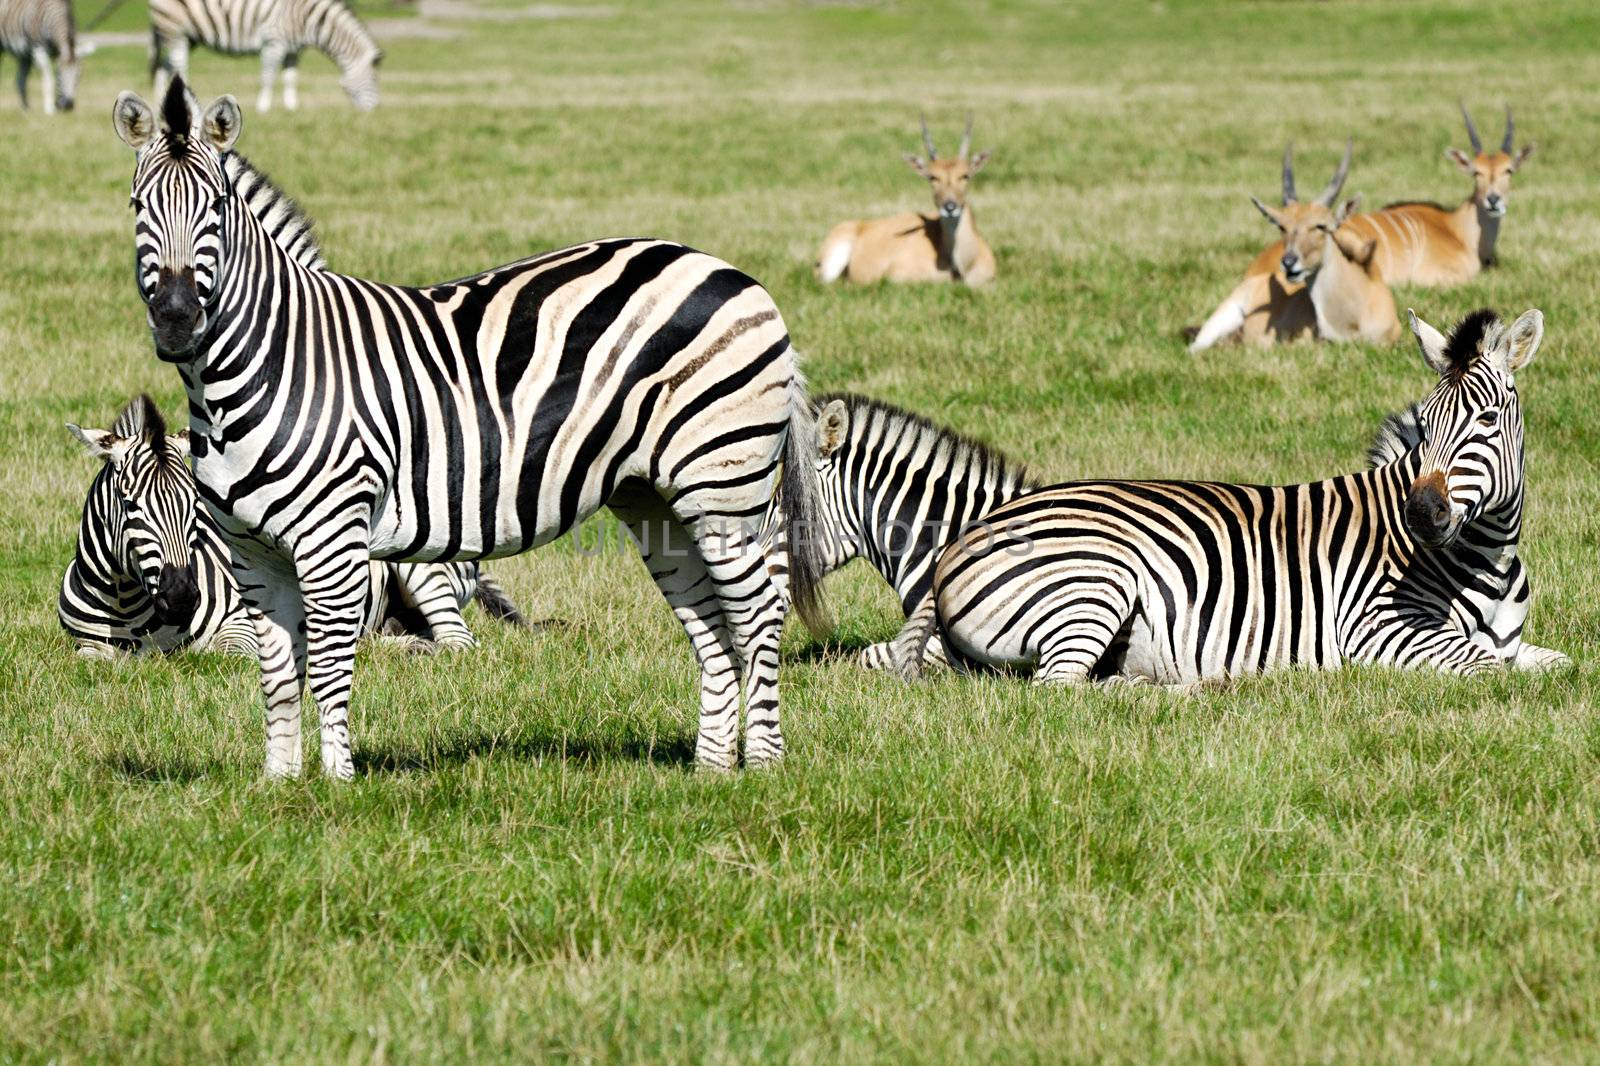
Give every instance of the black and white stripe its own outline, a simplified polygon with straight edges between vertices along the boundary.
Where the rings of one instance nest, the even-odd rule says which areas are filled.
[[[269,775],[299,773],[301,686],[307,682],[320,710],[324,772],[352,775],[347,713],[366,557],[415,560],[477,559],[518,553],[558,537],[604,505],[618,514],[638,539],[650,572],[686,629],[701,670],[698,760],[710,766],[731,767],[738,753],[742,681],[747,763],[766,763],[782,755],[776,665],[784,601],[770,579],[758,535],[781,465],[792,473],[783,499],[796,523],[814,510],[815,427],[786,329],[770,297],[754,280],[723,263],[680,245],[648,239],[598,240],[432,287],[391,286],[307,268],[281,247],[232,189],[223,159],[239,133],[239,107],[226,96],[203,111],[175,78],[159,118],[132,93],[118,97],[113,124],[139,155],[133,183],[137,278],[159,356],[177,366],[189,394],[196,471],[203,497],[221,522],[248,607],[257,612],[267,710]],[[799,547],[790,561],[790,591],[803,614],[814,604],[816,568]]]
[[[1488,311],[1467,317],[1448,340],[1413,316],[1413,330],[1440,383],[1412,415],[1389,421],[1374,451],[1382,466],[1314,484],[1268,487],[1198,482],[1083,481],[1042,488],[990,513],[987,530],[957,540],[939,559],[932,590],[897,641],[896,658],[914,675],[928,632],[942,632],[952,656],[970,664],[1032,668],[1040,682],[1078,682],[1110,676],[1182,685],[1296,664],[1324,668],[1357,661],[1471,673],[1507,662],[1529,670],[1565,664],[1566,656],[1520,641],[1530,600],[1526,572],[1518,554],[1524,496],[1522,415],[1512,376],[1530,361],[1542,336],[1542,315],[1532,310],[1506,328]]]
[[[81,656],[106,659],[120,651],[165,653],[187,648],[256,655],[258,647],[254,624],[244,609],[222,535],[207,509],[199,504],[196,483],[188,464],[189,430],[169,435],[156,405],[143,395],[129,403],[109,431],[67,426],[84,447],[104,464],[91,485],[83,511],[75,556],[64,574],[58,605],[59,620]],[[414,650],[472,647],[476,643],[460,612],[466,603],[476,598],[491,616],[516,625],[522,620],[503,592],[475,563],[400,564],[369,562],[363,634],[377,632]]]
[[[42,82],[43,110],[47,113],[73,110],[80,65],[77,50],[74,15],[70,0],[0,0],[0,51],[15,58],[18,65],[16,84],[22,107],[28,108],[27,80],[34,65],[40,69]]]
[[[174,74],[187,77],[189,48],[196,43],[229,55],[261,54],[262,80],[257,102],[260,111],[270,110],[275,79],[282,70],[284,108],[291,110],[298,108],[298,64],[301,51],[310,47],[323,52],[341,69],[340,83],[359,110],[370,110],[378,104],[377,67],[384,56],[371,34],[343,0],[150,0],[151,41],[151,68],[156,99],[164,97],[169,77]]]
[[[825,573],[831,573],[857,558],[866,559],[892,587],[907,616],[925,598],[931,583],[933,565],[941,550],[991,509],[1039,486],[1023,467],[978,442],[900,408],[861,396],[841,394],[818,397],[818,511],[814,525],[803,534],[813,539]],[[881,642],[862,650],[861,665],[875,669],[892,668],[891,642]],[[770,544],[783,545],[792,533],[782,527],[780,509],[775,506],[763,534]],[[934,662],[944,662],[942,645],[935,635],[925,654]],[[786,569],[780,561],[773,566],[775,577],[786,585]]]

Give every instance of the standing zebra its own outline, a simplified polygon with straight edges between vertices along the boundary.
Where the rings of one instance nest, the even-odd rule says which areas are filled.
[[[27,78],[36,64],[41,71],[43,108],[46,114],[73,110],[80,65],[77,53],[74,15],[70,0],[0,0],[0,51],[12,55],[18,63],[17,88],[22,107],[28,108]]]
[[[924,599],[931,585],[933,565],[943,547],[995,507],[1039,486],[1023,467],[979,443],[894,406],[853,394],[818,398],[818,513],[815,525],[803,534],[815,540],[823,573],[831,573],[856,558],[865,558],[893,588],[907,616]],[[864,648],[860,664],[871,669],[892,669],[891,641]],[[782,525],[781,509],[775,504],[762,534],[769,544],[785,544],[789,533]],[[944,662],[942,643],[934,634],[926,653],[934,662]],[[772,567],[781,587],[787,580],[780,550]]]
[[[169,435],[159,412],[149,398],[141,395],[128,404],[110,431],[67,427],[88,452],[105,463],[92,485],[84,509],[75,557],[64,575],[58,607],[60,623],[84,658],[110,658],[120,651],[169,652],[185,647],[253,655],[258,651],[255,627],[241,600],[220,530],[200,501],[188,462],[189,430]],[[476,598],[490,615],[514,625],[522,622],[514,606],[487,574],[480,574],[476,564],[389,564],[369,563],[363,633],[399,628],[398,642],[413,649],[470,647],[476,644],[460,613],[467,601]]]
[[[270,777],[301,772],[301,688],[307,682],[320,710],[323,772],[343,779],[353,775],[347,718],[366,558],[446,560],[508,556],[550,541],[605,505],[619,515],[638,540],[649,571],[686,630],[700,668],[699,763],[727,769],[737,760],[743,680],[746,763],[763,764],[781,757],[777,665],[784,606],[754,531],[772,498],[780,462],[792,473],[784,499],[791,525],[809,524],[815,505],[815,427],[787,330],[769,295],[749,276],[684,246],[649,239],[602,239],[427,288],[385,285],[308,268],[286,251],[233,187],[225,162],[243,119],[232,96],[201,109],[180,78],[173,78],[159,117],[132,92],[120,95],[112,113],[118,135],[135,150],[136,280],[159,357],[176,365],[188,391],[196,470],[204,500],[221,523],[260,641]],[[791,593],[803,616],[815,606],[816,565],[802,542],[789,559]]]
[[[343,0],[150,0],[151,40],[150,61],[156,99],[163,99],[171,74],[187,77],[189,48],[197,43],[230,55],[260,53],[262,64],[262,82],[257,101],[259,111],[270,111],[274,82],[281,67],[283,76],[283,106],[290,111],[298,108],[298,64],[301,51],[309,46],[323,52],[341,69],[340,83],[359,111],[371,111],[378,103],[377,67],[384,55],[365,26]]]
[[[932,590],[897,643],[896,658],[914,676],[929,632],[939,629],[953,655],[967,662],[1034,667],[1040,682],[1079,682],[1111,675],[1178,685],[1300,664],[1326,668],[1349,662],[1420,666],[1469,675],[1506,662],[1529,671],[1567,665],[1567,656],[1520,640],[1531,595],[1518,550],[1524,498],[1522,414],[1513,376],[1532,360],[1543,334],[1542,314],[1531,309],[1507,328],[1487,310],[1468,315],[1447,339],[1411,314],[1411,324],[1426,362],[1441,378],[1412,423],[1403,417],[1388,424],[1375,454],[1390,461],[1366,471],[1313,484],[1265,487],[1196,482],[1085,481],[1045,488],[992,511],[986,528],[959,539],[939,558]]]

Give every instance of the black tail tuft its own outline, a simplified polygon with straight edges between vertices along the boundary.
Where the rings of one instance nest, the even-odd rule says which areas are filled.
[[[816,475],[818,452],[815,415],[803,383],[797,376],[792,387],[790,417],[784,455],[782,483],[779,490],[787,551],[790,602],[808,629],[815,635],[824,635],[833,628],[821,597],[821,585],[825,572],[825,562],[821,550],[821,507]]]
[[[480,568],[474,599],[489,616],[506,625],[525,627],[529,625],[518,610],[513,602],[496,580]]]

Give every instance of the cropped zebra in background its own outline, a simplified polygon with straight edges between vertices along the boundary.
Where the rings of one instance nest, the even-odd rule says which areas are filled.
[[[244,608],[219,528],[199,501],[189,462],[189,430],[168,435],[161,414],[147,396],[131,401],[109,431],[67,426],[88,452],[104,462],[85,503],[75,557],[64,575],[58,606],[60,622],[82,657],[109,658],[121,651],[165,653],[188,648],[254,655],[258,651],[255,627]],[[398,644],[416,650],[471,647],[476,643],[460,612],[466,603],[476,598],[489,615],[513,625],[523,620],[501,589],[474,564],[393,564],[369,563],[363,634],[382,630]]]
[[[220,521],[260,637],[269,776],[301,772],[301,689],[307,682],[321,713],[322,768],[339,779],[353,776],[347,717],[367,558],[443,561],[513,555],[554,539],[606,505],[634,531],[652,576],[686,630],[700,667],[699,763],[730,768],[737,759],[742,680],[747,764],[781,757],[777,665],[784,606],[756,535],[782,466],[791,473],[783,497],[791,526],[809,524],[815,508],[815,426],[787,331],[770,297],[753,279],[708,256],[668,242],[633,238],[593,241],[429,288],[390,286],[308,268],[282,247],[229,181],[226,162],[243,119],[231,96],[204,109],[175,77],[157,116],[140,98],[124,92],[114,106],[114,127],[138,155],[131,193],[136,217],[136,280],[159,357],[176,365],[188,391],[196,472],[205,501]],[[804,617],[815,608],[816,564],[799,543],[788,560],[791,597]]]
[[[940,631],[954,657],[971,664],[1033,667],[1040,682],[1079,682],[1113,676],[1178,685],[1296,664],[1327,668],[1354,661],[1472,674],[1505,663],[1530,671],[1568,664],[1567,656],[1520,640],[1531,594],[1518,550],[1524,498],[1523,419],[1513,376],[1531,361],[1543,336],[1543,315],[1532,309],[1507,327],[1486,310],[1466,317],[1447,339],[1411,314],[1422,355],[1441,380],[1410,421],[1404,415],[1386,425],[1374,454],[1387,461],[1370,470],[1313,484],[1265,487],[1198,482],[1084,481],[1045,488],[992,511],[988,530],[963,537],[942,553],[932,590],[898,640],[895,655],[910,676],[917,672],[928,632]]]
[[[931,584],[933,565],[941,550],[991,509],[1039,486],[1023,467],[975,441],[894,406],[859,396],[843,394],[818,397],[818,513],[815,525],[804,533],[815,541],[823,573],[831,573],[857,558],[865,558],[893,588],[907,616],[925,598]],[[859,662],[869,669],[893,669],[890,641],[864,648]],[[768,544],[785,545],[789,531],[782,526],[781,508],[774,505],[762,533]],[[786,585],[785,552],[778,551],[772,568],[780,586]],[[935,634],[926,651],[929,661],[944,663],[942,643]]]
[[[323,51],[341,70],[340,83],[358,110],[371,111],[378,103],[377,68],[384,54],[365,26],[343,0],[150,0],[151,46],[150,61],[156,99],[163,98],[171,75],[187,76],[189,48],[196,43],[229,55],[261,54],[262,81],[257,100],[258,109],[264,112],[271,109],[274,83],[281,68],[283,106],[290,111],[298,108],[298,64],[301,51],[308,47]]]
[[[22,108],[28,108],[27,80],[34,65],[41,69],[43,108],[46,114],[73,110],[80,65],[77,50],[74,15],[70,0],[0,0],[0,51],[12,55],[18,63],[16,83]]]

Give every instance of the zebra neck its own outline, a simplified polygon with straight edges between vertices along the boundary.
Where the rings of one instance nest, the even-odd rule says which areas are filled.
[[[375,41],[356,15],[342,3],[326,4],[323,17],[313,17],[305,28],[306,42],[324,52],[343,72],[380,51]]]

